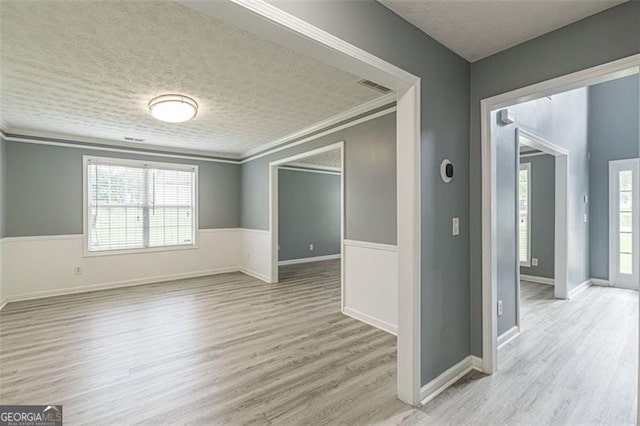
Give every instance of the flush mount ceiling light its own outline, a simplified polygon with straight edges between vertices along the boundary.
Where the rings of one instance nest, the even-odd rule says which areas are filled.
[[[151,100],[148,105],[151,115],[158,120],[171,123],[178,123],[187,121],[192,119],[196,116],[198,108],[197,102],[193,99],[187,96],[174,94],[168,94],[159,96]]]

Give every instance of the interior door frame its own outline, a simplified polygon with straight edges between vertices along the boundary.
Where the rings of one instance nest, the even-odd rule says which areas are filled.
[[[524,144],[554,157],[555,180],[554,193],[555,206],[554,213],[554,296],[558,299],[569,299],[568,276],[568,238],[569,234],[568,221],[569,166],[570,152],[564,148],[550,142],[532,132],[519,127],[516,131],[516,140],[518,144]],[[517,283],[518,293],[516,310],[517,314],[517,325],[520,326],[520,299],[519,295],[520,277],[520,266],[518,262],[517,273]],[[515,238],[519,238],[518,232]]]
[[[638,256],[640,247],[640,203],[638,199],[640,192],[640,159],[636,158],[626,159],[609,161],[609,284],[616,287],[638,290],[638,286],[640,278],[640,256]],[[619,183],[615,174],[623,170],[628,170],[631,169],[633,173],[632,219],[633,245],[633,273],[630,283],[625,280],[617,280],[615,271],[618,266],[619,243],[617,230],[619,225],[618,212],[618,208],[616,204],[619,200],[617,196],[619,189]]]
[[[345,213],[346,203],[345,192],[344,141],[340,141],[323,147],[311,150],[295,155],[273,161],[269,163],[269,212],[271,251],[271,266],[269,276],[269,283],[277,283],[279,280],[279,173],[278,173],[280,166],[334,150],[339,149],[341,162],[340,179],[340,198],[341,202],[340,207],[340,243],[341,265],[341,310],[344,311],[345,275],[344,249],[345,231]]]
[[[420,264],[420,205],[421,95],[421,82],[420,78],[291,14],[287,13],[265,0],[234,0],[222,1],[176,0],[187,6],[230,23],[288,48],[355,75],[374,81],[393,90],[396,95],[396,121],[397,202],[398,290],[397,348],[397,397],[409,405],[418,405],[421,400],[421,379],[420,284],[421,269]]]
[[[625,58],[572,73],[484,99],[480,103],[482,170],[482,327],[483,371],[487,374],[493,374],[498,368],[497,333],[497,193],[496,177],[497,173],[496,148],[491,129],[491,112],[503,108],[542,97],[631,75],[638,75],[640,68],[640,53]]]

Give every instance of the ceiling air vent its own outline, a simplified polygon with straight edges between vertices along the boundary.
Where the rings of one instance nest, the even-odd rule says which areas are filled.
[[[359,84],[377,91],[385,94],[391,92],[391,89],[388,88],[384,86],[378,84],[372,81],[364,79],[358,81],[358,85]]]
[[[124,137],[124,140],[129,141],[139,142],[143,142],[145,140],[141,138],[128,137]]]

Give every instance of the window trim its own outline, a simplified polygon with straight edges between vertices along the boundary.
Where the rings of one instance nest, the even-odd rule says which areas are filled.
[[[83,232],[83,257],[92,257],[156,252],[186,250],[198,249],[199,215],[199,166],[195,164],[173,163],[160,162],[110,157],[83,155],[82,170],[82,176],[83,194],[82,198]],[[130,166],[176,170],[193,171],[194,175],[193,210],[194,221],[193,240],[193,244],[185,245],[177,245],[126,249],[89,251],[89,232],[88,203],[89,197],[88,176],[88,166],[91,161],[97,161],[101,164],[111,164],[121,166]]]
[[[532,257],[531,248],[531,196],[531,178],[532,174],[531,169],[531,162],[523,162],[525,163],[520,163],[518,171],[518,186],[517,209],[518,245],[518,254],[519,266],[524,267],[531,267],[531,261]],[[520,227],[519,182],[520,171],[526,170],[527,174],[527,261],[520,261]]]

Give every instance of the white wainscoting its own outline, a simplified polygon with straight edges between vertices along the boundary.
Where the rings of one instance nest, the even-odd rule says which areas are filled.
[[[343,312],[348,315],[393,334],[397,334],[398,276],[398,265],[397,246],[392,245],[350,240],[344,240],[344,249],[343,260],[345,270],[344,274],[345,278],[343,300]]]
[[[21,300],[102,289],[127,286],[235,271],[240,269],[242,230],[234,228],[203,230],[198,231],[198,248],[153,252],[83,257],[83,235],[69,235],[4,238],[4,254],[3,295],[7,301]],[[82,274],[76,274],[74,270],[76,266],[82,267]]]
[[[271,235],[270,231],[249,229],[241,229],[240,245],[241,249],[240,270],[244,273],[266,282],[270,282],[271,260]]]

